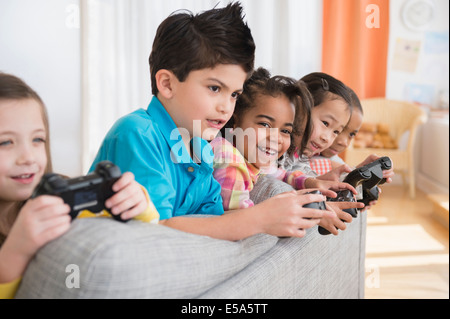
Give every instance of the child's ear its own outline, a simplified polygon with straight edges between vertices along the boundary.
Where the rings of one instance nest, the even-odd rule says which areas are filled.
[[[238,120],[236,114],[234,114],[232,115],[233,121],[233,130],[236,129]]]
[[[164,98],[169,99],[173,96],[173,81],[175,76],[172,72],[165,69],[162,69],[157,72],[155,77],[158,90],[159,94],[161,94]]]

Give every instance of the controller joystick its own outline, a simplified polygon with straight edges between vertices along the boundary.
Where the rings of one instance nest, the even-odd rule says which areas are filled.
[[[95,171],[87,175],[71,179],[66,178],[58,174],[51,173],[44,175],[42,179],[33,192],[31,198],[35,198],[39,196],[46,195],[59,196],[71,207],[70,215],[73,221],[78,216],[81,211],[88,210],[95,213],[99,213],[105,210],[111,213],[105,206],[105,201],[114,195],[115,193],[112,189],[113,184],[122,176],[119,167],[108,161],[104,161],[97,164]],[[119,221],[126,222],[120,216],[111,214],[113,218]]]

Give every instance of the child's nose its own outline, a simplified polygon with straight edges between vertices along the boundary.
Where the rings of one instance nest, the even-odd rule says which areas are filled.
[[[259,134],[263,133],[266,135],[266,139],[268,143],[272,144],[276,144],[280,143],[280,135],[278,129],[274,128],[264,128],[266,129],[261,129],[261,133]],[[258,132],[260,132],[260,129],[258,129]]]
[[[337,141],[339,145],[346,147],[348,147],[349,143],[349,139],[347,138],[336,138],[338,139]]]
[[[281,145],[284,143],[285,139],[284,140],[283,136],[280,131],[277,131],[278,139],[278,144]]]
[[[323,131],[321,137],[322,141],[328,143],[330,141],[331,137],[331,132],[328,131],[328,130],[324,130],[326,131]]]
[[[234,101],[230,101],[227,99],[223,99],[218,105],[218,111],[223,114],[229,114],[233,112],[234,111],[235,103]]]
[[[19,153],[17,159],[18,164],[22,165],[26,165],[31,164],[34,162],[35,158],[34,153],[31,147],[29,146],[22,146],[19,151]]]

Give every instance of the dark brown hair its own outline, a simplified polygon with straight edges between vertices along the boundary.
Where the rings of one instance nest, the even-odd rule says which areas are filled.
[[[164,69],[173,72],[180,82],[184,82],[190,72],[207,68],[212,68],[219,64],[230,64],[241,65],[249,75],[254,67],[255,44],[250,29],[244,21],[243,9],[238,1],[220,9],[215,8],[196,15],[189,11],[176,11],[160,24],[155,37],[151,54],[149,59],[152,87],[152,94],[156,96],[158,92],[155,78],[158,71]]]
[[[358,109],[363,116],[364,114],[361,102],[358,96],[354,90],[349,87],[348,86],[349,93],[350,91],[351,103],[352,109]]]
[[[226,128],[231,128],[235,126],[235,122],[237,118],[241,118],[247,111],[256,106],[257,101],[259,96],[269,96],[276,97],[285,95],[294,106],[295,110],[295,115],[293,131],[291,137],[291,145],[288,151],[289,155],[299,147],[303,151],[307,144],[311,133],[311,126],[310,117],[313,100],[305,84],[294,79],[284,76],[271,76],[269,71],[263,68],[258,68],[244,84],[244,90],[237,100],[235,110],[232,119],[227,123]],[[295,141],[299,138],[302,140],[299,146],[295,145]],[[224,135],[226,129],[224,129],[221,134]]]
[[[311,93],[314,100],[314,107],[319,105],[331,99],[342,99],[347,105],[351,111],[352,99],[350,92],[348,88],[344,83],[337,79],[332,76],[325,73],[318,72],[314,72],[304,76],[301,80],[306,83],[308,88]]]

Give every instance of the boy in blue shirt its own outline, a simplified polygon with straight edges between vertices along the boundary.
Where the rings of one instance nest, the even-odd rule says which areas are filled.
[[[300,195],[296,192],[281,195],[253,207],[228,214],[224,214],[219,183],[213,179],[213,156],[211,147],[208,142],[214,138],[233,115],[236,100],[243,90],[243,84],[253,71],[255,46],[250,30],[243,20],[242,8],[239,3],[232,3],[224,8],[209,10],[197,15],[186,12],[176,12],[161,23],[157,31],[149,60],[152,84],[153,98],[147,110],[138,110],[118,120],[107,135],[92,166],[103,160],[111,160],[123,170],[133,172],[138,182],[146,188],[160,215],[160,223],[183,231],[228,240],[239,240],[261,232],[274,235],[303,237],[306,229],[317,225],[323,215],[331,212],[302,208],[306,203],[325,200],[323,195]],[[206,218],[187,218],[186,215],[218,215]]]

